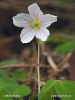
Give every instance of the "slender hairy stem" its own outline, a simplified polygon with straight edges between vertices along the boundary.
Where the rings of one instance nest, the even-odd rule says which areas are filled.
[[[36,63],[38,63],[37,67],[38,71],[38,100],[39,100],[40,87],[40,69],[39,65],[40,61],[39,63],[40,57],[40,44],[38,40],[38,62]]]

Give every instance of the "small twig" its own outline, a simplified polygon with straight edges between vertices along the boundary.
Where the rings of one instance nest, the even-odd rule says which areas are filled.
[[[38,83],[38,79],[32,76],[31,79],[36,82]],[[44,81],[40,81],[40,86],[42,86],[46,83]]]
[[[34,81],[34,83],[32,95],[33,97],[35,95],[37,91],[36,92],[37,88],[37,84],[38,82],[37,77],[38,79],[37,74],[37,67],[35,67],[35,77],[31,77],[35,80],[37,81]]]
[[[9,65],[6,65],[0,66],[0,69],[9,68],[13,68],[22,67],[26,68],[24,67],[32,67],[30,66],[36,67],[38,65],[36,64],[13,64]],[[50,66],[48,65],[43,64],[39,64],[40,67],[43,68],[50,68]]]
[[[54,62],[52,58],[50,57],[52,56],[47,56],[48,63],[50,64],[52,69],[54,69],[54,71],[56,71],[58,67]]]
[[[32,59],[32,64],[35,64],[36,62],[36,57],[37,59],[36,54],[37,56],[36,47],[34,43],[32,45],[33,49],[32,47],[33,52],[32,57],[31,61]],[[31,66],[27,75],[28,81],[30,81],[30,76],[33,70],[33,66]]]
[[[61,68],[65,65],[64,64],[68,62],[71,56],[71,53],[69,53],[65,56],[67,57],[64,57],[63,61],[60,63],[59,63],[58,67]]]
[[[31,80],[37,82],[38,84],[38,79],[36,77],[32,76],[31,75]]]
[[[46,56],[47,56],[47,59],[50,66],[55,72],[60,72],[60,68],[59,70],[58,67],[53,60],[51,56],[46,53],[42,53]]]
[[[69,63],[65,63],[62,67],[61,65],[61,70],[63,70],[69,67],[71,65]]]

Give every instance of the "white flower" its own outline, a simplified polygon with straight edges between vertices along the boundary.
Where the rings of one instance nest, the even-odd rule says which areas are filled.
[[[40,10],[39,6],[35,3],[31,4],[33,5],[28,6],[28,8],[29,14],[23,13],[17,14],[17,15],[13,17],[13,21],[14,25],[20,27],[24,27],[22,31],[21,32],[20,36],[22,44],[23,43],[27,43],[31,41],[34,37],[41,39],[43,41],[45,41],[49,35],[50,33],[48,29],[46,28],[49,27],[53,22],[57,21],[57,16],[56,16],[49,14],[45,14],[45,16],[41,10]]]

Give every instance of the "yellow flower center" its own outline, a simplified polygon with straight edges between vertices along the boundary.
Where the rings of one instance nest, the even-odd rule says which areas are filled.
[[[30,21],[30,25],[32,29],[39,30],[40,29],[42,25],[42,21],[37,18],[35,18]]]

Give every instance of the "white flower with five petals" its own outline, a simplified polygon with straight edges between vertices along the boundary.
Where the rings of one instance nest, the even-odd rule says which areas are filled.
[[[13,17],[13,21],[14,25],[20,27],[24,27],[22,31],[21,32],[20,36],[22,44],[23,43],[27,43],[31,41],[34,37],[41,39],[42,41],[46,41],[50,33],[48,29],[46,28],[49,27],[52,23],[57,21],[57,16],[56,16],[49,14],[45,14],[45,16],[41,10],[40,10],[39,6],[35,3],[31,4],[33,5],[28,6],[28,8],[29,14],[22,13],[18,14],[17,15]]]

